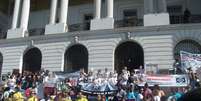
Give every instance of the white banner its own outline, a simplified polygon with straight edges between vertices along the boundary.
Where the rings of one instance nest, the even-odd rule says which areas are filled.
[[[143,82],[139,82],[139,83],[140,86],[144,86],[145,83],[148,83],[148,85],[153,86],[157,84],[158,85],[162,87],[181,87],[188,86],[189,82],[190,82],[188,76],[186,75],[145,75],[143,80],[141,81]]]
[[[181,64],[182,68],[185,68],[183,69],[187,70],[187,68],[192,67],[192,70],[195,72],[197,69],[198,68],[201,66],[201,54],[193,54],[188,52],[182,51],[180,53],[181,60]]]

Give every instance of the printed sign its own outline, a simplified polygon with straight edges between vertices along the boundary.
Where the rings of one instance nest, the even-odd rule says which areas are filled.
[[[142,83],[141,81],[139,85],[142,86],[146,83],[147,83],[151,86],[153,86],[157,84],[158,85],[162,87],[177,87],[188,86],[189,82],[190,82],[188,76],[186,75],[145,75]]]
[[[187,72],[187,68],[191,67],[194,72],[198,69],[196,68],[199,68],[201,65],[201,54],[193,54],[188,52],[182,51],[180,53],[181,60],[181,64],[182,68],[184,68]]]

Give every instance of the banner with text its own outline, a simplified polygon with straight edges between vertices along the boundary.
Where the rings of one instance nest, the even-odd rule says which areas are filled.
[[[142,82],[138,85],[143,86],[145,82],[146,83],[147,83],[151,86],[153,86],[157,84],[158,85],[162,87],[181,87],[188,86],[189,82],[190,82],[188,76],[186,75],[145,75],[143,81],[144,82]]]
[[[192,70],[195,72],[197,69],[198,68],[201,66],[201,54],[195,54],[183,51],[180,51],[181,63],[182,68],[184,68],[187,72],[187,68],[192,67]]]

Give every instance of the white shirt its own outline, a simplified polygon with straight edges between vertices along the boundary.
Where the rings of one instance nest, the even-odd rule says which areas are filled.
[[[160,101],[160,97],[158,96],[154,96],[154,101]]]

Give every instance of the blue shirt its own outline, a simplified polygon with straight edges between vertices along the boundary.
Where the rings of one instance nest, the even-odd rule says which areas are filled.
[[[127,97],[129,99],[136,99],[134,92],[128,92]]]

